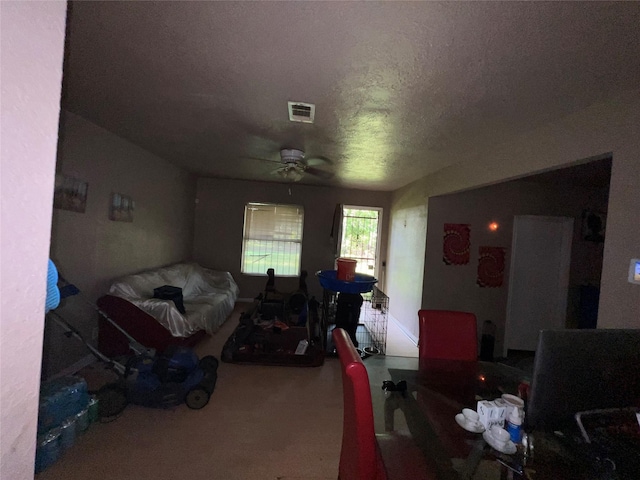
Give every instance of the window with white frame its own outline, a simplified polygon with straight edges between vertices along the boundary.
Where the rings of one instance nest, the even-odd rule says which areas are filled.
[[[245,274],[265,274],[269,268],[273,268],[277,276],[299,276],[300,272],[304,211],[303,206],[261,203],[248,203],[245,207],[241,272]]]

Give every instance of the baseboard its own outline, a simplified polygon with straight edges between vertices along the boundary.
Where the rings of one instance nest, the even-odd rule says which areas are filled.
[[[416,337],[401,323],[390,314],[387,314],[388,320],[394,322],[395,324],[408,339],[417,347],[418,345],[418,338]]]
[[[97,361],[95,357],[90,353],[76,362],[60,371],[46,380],[54,380],[66,376],[73,375],[83,368]]]

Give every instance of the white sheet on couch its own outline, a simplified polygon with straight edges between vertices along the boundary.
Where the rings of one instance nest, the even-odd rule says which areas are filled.
[[[210,333],[215,332],[231,313],[240,290],[230,273],[207,269],[195,263],[181,263],[120,278],[110,286],[109,293],[127,300],[153,317],[176,337],[187,337],[200,330],[205,330]],[[169,285],[182,288],[185,314],[179,312],[173,301],[153,299],[153,289],[165,285]]]

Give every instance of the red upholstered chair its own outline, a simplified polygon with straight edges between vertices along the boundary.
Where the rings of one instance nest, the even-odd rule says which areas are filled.
[[[473,313],[441,310],[427,310],[423,309],[418,311],[419,321],[419,356],[421,360],[434,359],[476,361],[478,356],[477,325],[476,317]]]
[[[347,332],[341,328],[334,328],[332,335],[333,341],[340,359],[342,370],[344,406],[343,434],[338,476],[339,480],[391,480],[395,479],[412,480],[427,480],[435,478],[433,471],[423,458],[422,454],[411,438],[395,433],[375,435],[372,400],[368,375],[365,367]]]

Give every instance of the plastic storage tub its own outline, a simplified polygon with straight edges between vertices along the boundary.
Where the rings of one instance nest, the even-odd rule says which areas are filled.
[[[356,294],[368,292],[372,290],[374,285],[378,280],[372,276],[356,273],[353,281],[344,281],[337,278],[337,270],[323,270],[316,272],[316,274],[322,287],[327,290],[344,293]]]

